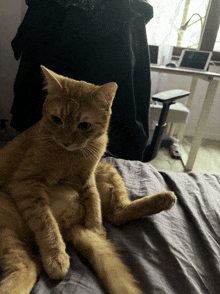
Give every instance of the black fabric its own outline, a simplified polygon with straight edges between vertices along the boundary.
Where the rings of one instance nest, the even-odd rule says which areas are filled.
[[[140,1],[136,0],[113,0],[109,1],[103,0],[83,0],[79,1],[69,0],[47,0],[43,1],[35,0],[26,0],[28,9],[15,37],[12,42],[12,46],[16,60],[22,57],[14,85],[14,100],[11,111],[12,116],[11,125],[16,130],[21,132],[36,123],[41,117],[41,111],[45,95],[42,91],[42,76],[40,70],[40,64],[62,75],[100,85],[109,82],[116,82],[119,87],[113,105],[113,111],[109,134],[109,143],[108,150],[116,156],[125,159],[141,160],[148,138],[148,118],[150,95],[150,69],[148,49],[145,28],[145,24],[152,18],[152,7],[144,0]]]

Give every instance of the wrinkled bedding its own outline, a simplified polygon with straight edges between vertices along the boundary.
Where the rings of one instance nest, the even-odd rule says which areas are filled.
[[[149,163],[142,163],[138,161],[130,161],[109,157],[104,160],[114,165],[123,177],[132,200],[166,190],[174,191],[178,200],[175,206],[170,210],[116,227],[104,219],[104,224],[106,228],[108,237],[117,247],[122,259],[129,267],[144,293],[149,294],[217,294],[220,290],[220,175],[216,175],[193,173],[179,173],[168,171],[158,171]],[[106,293],[102,283],[93,271],[87,261],[68,244],[67,251],[71,258],[71,267],[66,277],[60,281],[51,280],[43,271],[31,293],[32,294],[101,294]]]

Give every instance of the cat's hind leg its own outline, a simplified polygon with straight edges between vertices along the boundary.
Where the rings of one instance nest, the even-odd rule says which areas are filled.
[[[35,283],[40,272],[40,267],[37,261],[25,242],[21,240],[17,233],[8,228],[2,229],[0,227],[0,266],[2,267],[4,274],[3,279],[0,283],[0,294],[29,294]]]
[[[77,225],[72,228],[70,233],[72,237],[72,241],[77,250],[89,261],[94,270],[102,281],[103,281],[107,289],[109,294],[141,294],[142,292],[137,285],[136,281],[129,271],[126,265],[124,265],[119,256],[114,245],[108,240],[104,237],[80,225]]]
[[[0,267],[2,268],[4,275],[2,280],[0,283],[0,294],[29,294],[35,283],[40,272],[40,266],[35,256],[31,251],[31,246],[32,236],[30,232],[27,228],[21,216],[12,202],[8,194],[0,190]]]
[[[150,196],[146,196],[142,198],[131,201],[128,196],[128,193],[123,180],[116,170],[112,165],[100,162],[97,168],[96,175],[96,181],[98,190],[100,194],[101,199],[102,211],[104,217],[108,219],[114,224],[118,225],[137,219],[154,214],[161,212],[161,211],[170,209],[174,205],[176,201],[176,197],[173,192],[167,191],[163,192]]]

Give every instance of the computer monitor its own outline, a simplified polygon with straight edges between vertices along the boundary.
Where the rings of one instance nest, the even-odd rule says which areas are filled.
[[[152,63],[157,64],[158,62],[158,54],[159,46],[153,45],[149,45],[150,57],[150,63]]]
[[[177,67],[184,68],[188,68],[197,70],[206,71],[208,68],[209,63],[212,56],[212,52],[195,50],[190,50],[186,49],[182,51],[179,61],[177,64]]]

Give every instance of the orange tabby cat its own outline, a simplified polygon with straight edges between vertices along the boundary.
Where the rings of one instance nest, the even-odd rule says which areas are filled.
[[[142,293],[128,269],[121,261],[114,246],[106,237],[106,233],[102,223],[102,216],[117,225],[171,208],[176,199],[172,192],[164,192],[131,202],[128,198],[124,182],[113,166],[99,161],[106,149],[107,141],[107,132],[111,111],[111,107],[117,88],[116,83],[109,83],[102,86],[97,86],[81,81],[77,81],[61,76],[42,66],[43,72],[47,80],[48,95],[44,103],[42,119],[36,124],[19,135],[0,150],[0,264],[4,272],[4,278],[0,285],[0,294],[29,294],[40,272],[40,264],[32,252],[32,242],[38,245],[42,258],[42,262],[45,270],[52,279],[60,279],[65,276],[69,268],[69,257],[65,251],[65,241],[71,241],[75,247],[79,251],[87,258],[98,275],[104,282],[109,294],[133,294]]]

